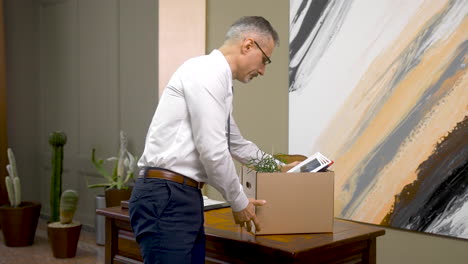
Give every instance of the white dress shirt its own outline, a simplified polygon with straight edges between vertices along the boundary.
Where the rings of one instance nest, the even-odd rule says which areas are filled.
[[[223,54],[215,49],[211,54],[190,59],[180,66],[172,76],[161,97],[147,134],[144,151],[138,163],[139,167],[149,166],[165,168],[177,172],[200,182],[205,182],[217,189],[230,204],[234,211],[239,211],[247,207],[248,201],[238,177],[232,157],[244,164],[250,159],[258,156],[260,152],[259,148],[253,143],[243,138],[232,116],[232,72],[228,63]],[[228,149],[227,130],[227,122],[230,115],[230,132],[231,154]]]

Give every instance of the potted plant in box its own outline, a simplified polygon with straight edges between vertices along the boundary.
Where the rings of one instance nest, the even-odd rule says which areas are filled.
[[[9,147],[7,151],[9,162],[7,169],[9,176],[5,177],[6,186],[10,205],[0,207],[0,218],[4,240],[6,246],[15,247],[32,245],[34,241],[38,220],[42,204],[29,201],[21,201],[21,190],[20,179],[18,175],[14,153]]]
[[[277,157],[260,151],[261,152],[257,153],[257,157],[249,160],[246,165],[249,168],[258,172],[279,172],[281,169],[281,165],[279,165]]]
[[[60,201],[60,221],[48,223],[48,232],[49,242],[52,248],[54,257],[59,258],[71,258],[75,256],[78,242],[82,225],[79,222],[73,221],[73,217],[76,210],[78,199],[78,193],[73,190],[67,190],[62,193]]]
[[[257,153],[257,157],[251,159],[245,164],[249,171],[253,170],[257,172],[284,172],[296,165],[301,161],[305,160],[307,157],[300,155],[294,155],[284,154],[280,153],[272,155],[262,152]]]
[[[105,160],[108,162],[115,162],[112,173],[108,172],[105,167],[105,161],[101,159],[96,159],[95,154],[96,150],[92,148],[92,155],[91,159],[98,172],[108,181],[103,183],[88,185],[89,188],[97,188],[104,187],[105,189],[106,207],[119,206],[121,201],[128,200],[131,194],[131,188],[129,188],[129,181],[133,178],[136,167],[136,159],[127,149],[127,136],[122,130],[120,133],[120,148],[118,153],[118,157],[112,157]]]

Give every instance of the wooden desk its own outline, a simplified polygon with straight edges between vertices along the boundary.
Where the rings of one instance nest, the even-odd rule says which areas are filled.
[[[386,234],[383,229],[376,227],[335,219],[333,233],[290,235],[276,235],[256,236],[249,233],[234,224],[230,208],[205,211],[206,253],[206,263],[376,263],[376,237]],[[98,214],[106,216],[106,230],[105,263],[128,264],[142,263],[142,258],[130,227],[127,209],[119,207],[97,209]]]

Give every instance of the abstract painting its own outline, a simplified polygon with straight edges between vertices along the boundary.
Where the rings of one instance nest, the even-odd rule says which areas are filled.
[[[289,131],[289,153],[309,155],[319,151],[336,162],[330,169],[335,170],[335,217],[392,227],[468,239],[468,5],[467,0],[290,0]]]

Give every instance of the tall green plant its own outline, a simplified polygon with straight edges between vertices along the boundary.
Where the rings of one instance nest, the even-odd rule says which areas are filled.
[[[17,170],[15,157],[13,152],[10,147],[9,149],[8,147],[7,153],[9,161],[9,163],[6,167],[7,170],[9,174],[5,179],[8,196],[10,202],[10,206],[13,207],[17,207],[20,205],[21,201],[21,190],[20,179],[19,179]]]
[[[52,132],[49,136],[49,143],[52,147],[53,150],[52,155],[52,170],[50,192],[50,197],[51,217],[50,221],[53,222],[59,221],[60,211],[60,198],[62,191],[62,183],[63,161],[63,148],[67,141],[67,135],[63,132]]]
[[[107,189],[128,189],[127,183],[133,178],[136,165],[136,159],[127,149],[127,136],[122,130],[120,133],[120,147],[118,157],[112,157],[107,159],[107,161],[115,161],[114,169],[110,174],[105,167],[105,161],[101,159],[96,159],[95,154],[96,151],[93,147],[92,152],[91,160],[97,170],[107,181],[106,183],[88,185],[89,188],[96,188],[103,187]]]

